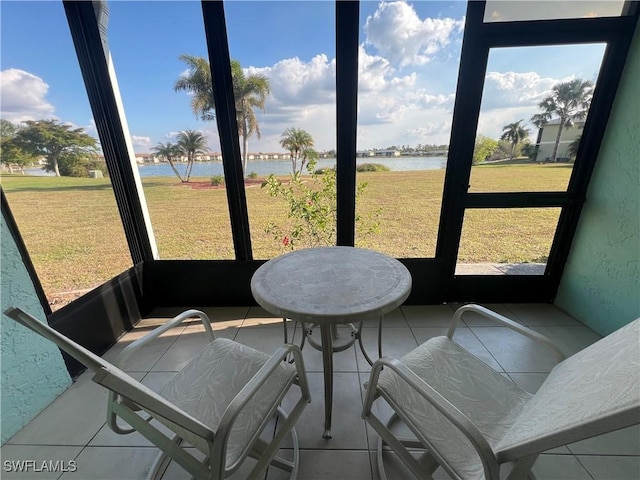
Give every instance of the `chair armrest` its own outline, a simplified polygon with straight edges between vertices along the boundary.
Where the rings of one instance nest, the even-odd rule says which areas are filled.
[[[215,335],[212,329],[209,318],[204,312],[194,309],[190,309],[180,314],[136,340],[126,347],[121,352],[114,361],[114,365],[120,368],[124,368],[124,364],[132,355],[136,351],[142,347],[147,345],[167,331],[181,324],[187,319],[197,317],[201,320],[208,335],[211,341],[215,340]]]
[[[256,393],[269,377],[282,363],[290,353],[293,354],[299,385],[301,389],[303,398],[310,402],[310,392],[307,380],[301,351],[299,347],[291,344],[285,344],[277,350],[251,379],[240,391],[228,405],[220,420],[216,434],[216,439],[218,448],[225,448],[234,423],[237,417],[243,408]]]
[[[456,310],[453,316],[447,335],[451,339],[453,339],[454,334],[462,315],[466,312],[474,312],[486,318],[490,319],[519,333],[535,341],[542,343],[554,351],[559,357],[559,361],[565,360],[566,356],[554,342],[547,337],[513,321],[491,310],[479,305],[473,304],[469,304],[461,307]]]
[[[382,368],[386,367],[395,372],[409,386],[441,413],[454,426],[463,433],[476,450],[486,471],[494,471],[497,467],[494,452],[486,438],[473,422],[460,410],[398,359],[387,357],[382,357],[373,364],[370,380],[363,408],[363,418],[367,417],[370,413],[373,402],[377,395],[377,385]]]

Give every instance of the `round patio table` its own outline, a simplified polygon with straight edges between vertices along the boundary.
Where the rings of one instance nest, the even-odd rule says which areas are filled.
[[[312,248],[291,252],[268,261],[257,269],[251,280],[251,291],[258,304],[271,313],[285,318],[320,325],[321,333],[325,399],[325,419],[324,438],[331,438],[331,421],[333,390],[333,353],[340,350],[333,347],[332,329],[338,324],[359,323],[365,320],[380,319],[380,328],[383,315],[398,307],[409,295],[411,288],[411,275],[405,266],[397,260],[386,255],[363,248],[337,246]]]

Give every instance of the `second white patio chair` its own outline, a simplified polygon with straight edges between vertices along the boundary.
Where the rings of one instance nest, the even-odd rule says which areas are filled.
[[[121,434],[137,431],[159,448],[161,453],[150,472],[149,478],[160,478],[172,459],[197,479],[223,479],[237,470],[247,457],[258,459],[247,478],[259,478],[270,464],[291,473],[291,478],[296,478],[298,454],[297,438],[293,426],[310,399],[309,390],[300,349],[292,345],[284,345],[270,356],[228,339],[215,337],[207,315],[197,310],[187,310],[124,348],[115,363],[121,365],[141,347],[148,344],[163,333],[189,319],[200,318],[211,343],[179,372],[157,394],[116,367],[18,308],[10,308],[4,314],[48,339],[96,374],[91,379],[109,390],[107,421],[112,430]],[[300,391],[299,399],[288,417],[279,407],[283,398],[296,385]],[[275,456],[280,444],[290,432],[293,440],[294,460],[290,461]],[[281,415],[275,435],[266,440],[260,435],[277,412]],[[295,359],[295,366],[283,361],[290,353]],[[117,422],[119,417],[133,428],[121,428]],[[202,461],[196,457],[189,445],[206,457]],[[164,433],[167,429],[173,433],[169,436]]]
[[[381,477],[385,480],[382,441],[389,445],[408,468],[420,479],[429,479],[439,465],[454,479],[484,479],[491,480],[528,478],[532,467],[540,452],[640,423],[640,318],[558,364],[552,370],[535,395],[523,391],[508,379],[491,368],[453,340],[457,324],[465,312],[476,312],[547,346],[562,358],[562,354],[549,339],[479,305],[466,305],[455,312],[447,336],[432,338],[400,359],[382,358],[373,365],[362,415],[379,434],[378,464]],[[383,397],[395,413],[385,426],[372,412],[373,401]],[[391,430],[391,424],[399,417],[409,428],[416,438],[400,440]],[[408,449],[419,449],[425,452],[420,458],[415,458]]]

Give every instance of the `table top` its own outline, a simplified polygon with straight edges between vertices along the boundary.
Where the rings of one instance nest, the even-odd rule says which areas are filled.
[[[276,315],[301,321],[347,323],[377,317],[398,307],[409,295],[411,288],[411,275],[404,265],[392,257],[370,250],[352,247],[319,247],[290,252],[267,262],[257,269],[251,280],[251,290],[256,301],[268,311]]]

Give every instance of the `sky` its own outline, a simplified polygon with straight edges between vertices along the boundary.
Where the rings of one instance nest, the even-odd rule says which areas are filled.
[[[433,1],[360,2],[360,39],[357,149],[385,148],[393,145],[448,144],[465,20],[466,2],[457,0],[445,2]],[[317,151],[335,149],[335,4],[330,1],[235,1],[224,2],[231,58],[238,59],[247,74],[266,74],[272,87],[263,112],[257,112],[262,138],[250,138],[250,152],[280,152],[280,134],[290,127],[306,129],[314,138]],[[201,121],[191,110],[188,92],[174,92],[173,85],[187,68],[178,58],[183,53],[206,57],[207,53],[200,1],[126,1],[109,1],[108,41],[135,153],[149,152],[159,142],[175,141],[177,133],[190,128],[206,134],[210,151],[220,151],[216,123]],[[95,127],[61,1],[6,1],[0,1],[0,117],[14,122],[51,118],[82,128],[97,138]],[[596,81],[605,48],[604,44],[494,49],[489,56],[478,132],[497,139],[506,124],[523,119],[533,141],[538,130],[527,123],[554,84],[574,78]],[[490,2],[485,17],[496,20],[519,14],[544,16],[546,11],[561,15],[565,5],[542,1],[532,10],[524,3]],[[568,2],[568,10],[577,16],[605,14],[620,2],[610,0],[603,2]]]

